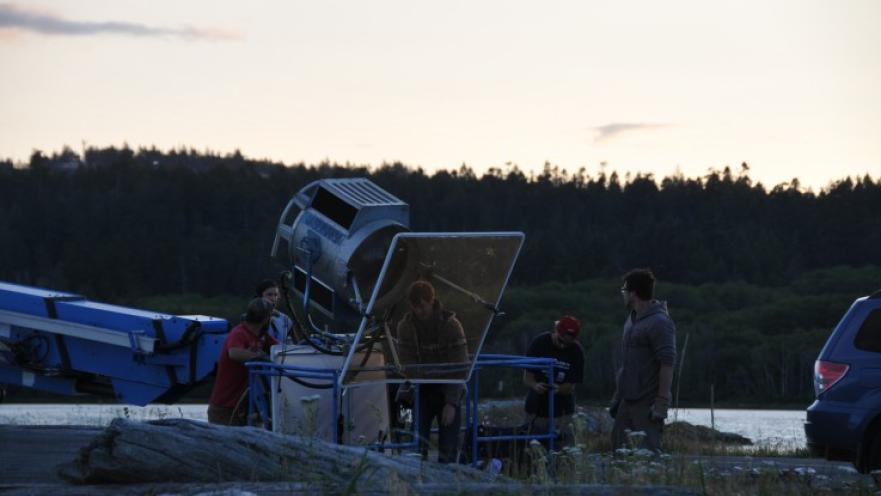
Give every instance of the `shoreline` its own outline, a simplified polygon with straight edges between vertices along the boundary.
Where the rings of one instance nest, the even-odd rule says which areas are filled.
[[[115,417],[143,421],[179,418],[207,421],[207,404],[201,403],[176,404],[172,405],[154,404],[142,407],[114,403],[84,404],[28,403],[2,403],[0,407],[0,424],[31,425],[89,425],[101,427],[108,425]],[[681,409],[670,409],[668,423],[683,422],[694,426],[713,427],[718,431],[736,434],[748,438],[758,449],[785,454],[797,453],[805,447],[803,424],[804,419],[803,410],[757,410],[715,409],[712,413],[707,409]],[[521,400],[491,400],[481,403],[481,424],[503,427],[521,425],[525,420]],[[589,429],[599,431],[610,427],[611,419],[606,417],[602,409],[595,407],[585,407],[584,411],[588,420]]]

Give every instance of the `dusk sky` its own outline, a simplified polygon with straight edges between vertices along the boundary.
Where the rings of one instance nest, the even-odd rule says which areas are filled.
[[[513,162],[524,170],[539,170],[546,161],[572,172],[582,168],[595,175],[606,162],[606,171],[703,176],[710,169],[749,163],[751,177],[769,187],[796,177],[817,191],[833,179],[866,174],[881,178],[881,0],[609,1],[286,1],[48,0],[0,4],[0,157],[24,163],[35,148],[54,153],[66,145],[79,152],[85,146],[182,147],[226,153],[239,149],[247,157],[292,163],[330,161],[376,166],[393,160],[430,171],[469,165],[478,173]]]

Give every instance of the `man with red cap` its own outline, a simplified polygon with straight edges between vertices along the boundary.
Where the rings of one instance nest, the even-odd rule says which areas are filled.
[[[577,318],[567,315],[556,321],[552,332],[544,332],[532,340],[526,354],[531,357],[553,358],[569,367],[567,369],[561,368],[555,369],[555,377],[550,381],[543,370],[525,370],[523,376],[524,383],[529,389],[525,404],[526,413],[530,415],[533,432],[547,432],[548,428],[549,407],[548,390],[554,388],[554,417],[558,432],[562,432],[564,440],[571,440],[572,433],[569,427],[575,408],[575,398],[574,391],[575,385],[583,382],[584,356],[583,346],[577,340],[581,325]]]

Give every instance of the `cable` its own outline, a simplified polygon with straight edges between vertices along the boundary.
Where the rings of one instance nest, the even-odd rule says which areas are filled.
[[[304,341],[315,349],[321,353],[336,356],[344,356],[346,353],[341,350],[338,351],[327,348],[313,340],[305,331],[306,327],[301,320],[297,312],[295,311],[290,299],[290,293],[286,281],[282,286],[285,303],[294,320],[295,324],[304,331],[303,335],[299,341]],[[290,271],[282,272],[282,281],[285,281],[289,277]]]
[[[282,376],[306,387],[314,389],[330,389],[333,387],[333,383],[323,384],[315,384],[293,376]]]

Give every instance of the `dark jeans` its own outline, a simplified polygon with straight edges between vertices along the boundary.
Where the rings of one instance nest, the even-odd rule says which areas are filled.
[[[574,432],[573,417],[571,414],[554,417],[556,434],[554,451],[559,451],[562,447],[574,444]],[[531,434],[545,434],[549,432],[549,417],[541,417],[536,415],[529,418]],[[547,440],[542,440],[542,445],[547,448],[549,444]]]
[[[660,451],[664,420],[652,420],[650,409],[656,397],[650,395],[643,399],[635,401],[622,400],[618,408],[612,432],[612,445],[613,449],[624,447],[646,448],[656,452]],[[633,432],[641,431],[645,433],[645,438],[633,437],[633,441],[641,440],[632,444],[625,430]]]
[[[457,406],[455,417],[452,423],[446,426],[442,425],[442,412],[445,404],[443,391],[433,385],[422,385],[419,396],[419,423],[418,427],[419,445],[423,460],[427,460],[431,426],[436,418],[438,426],[438,463],[452,463],[456,461],[459,441],[459,434],[461,423],[461,406]]]

